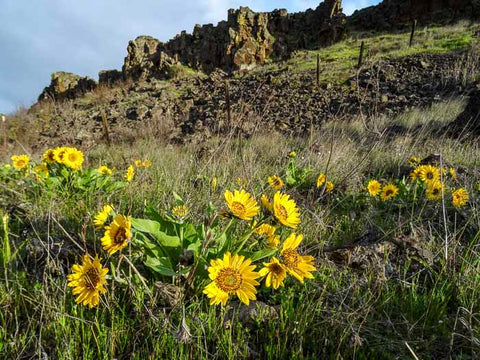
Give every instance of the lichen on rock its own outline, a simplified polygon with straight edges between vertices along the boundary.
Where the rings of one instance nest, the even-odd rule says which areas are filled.
[[[96,88],[97,84],[94,80],[88,77],[82,77],[72,73],[60,71],[61,72],[54,72],[51,76],[51,82],[49,86],[44,89],[38,98],[38,101],[49,99],[59,100],[66,99],[73,99],[79,95],[92,90]]]

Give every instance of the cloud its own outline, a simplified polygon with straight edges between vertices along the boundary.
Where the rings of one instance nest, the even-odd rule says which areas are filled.
[[[166,41],[182,30],[192,31],[195,24],[216,23],[227,18],[227,9],[248,6],[256,11],[270,11],[276,8],[285,8],[292,12],[302,11],[308,8],[315,8],[320,1],[306,0],[163,0],[144,0],[133,2],[129,0],[90,0],[76,1],[54,0],[2,0],[0,41],[2,53],[0,57],[0,112],[8,113],[14,111],[19,105],[30,106],[49,82],[51,72],[63,70],[96,78],[99,70],[121,68],[126,52],[127,41],[144,34]],[[345,12],[368,4],[369,0],[344,0]]]

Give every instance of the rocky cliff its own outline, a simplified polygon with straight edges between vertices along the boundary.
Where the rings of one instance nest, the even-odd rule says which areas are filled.
[[[327,46],[340,40],[346,35],[346,16],[342,13],[341,0],[325,0],[314,10],[310,9],[304,12],[289,14],[283,9],[270,12],[255,12],[244,6],[237,10],[229,9],[228,19],[219,23],[215,27],[211,24],[201,26],[196,25],[191,35],[184,31],[173,39],[164,43],[150,36],[140,36],[128,43],[127,52],[121,72],[114,70],[102,70],[99,74],[99,84],[110,85],[122,79],[144,80],[149,78],[168,79],[171,75],[172,66],[182,65],[209,73],[218,68],[227,72],[250,69],[257,65],[262,65],[269,59],[284,59],[296,50]],[[52,82],[42,93],[38,100],[48,98],[62,99],[74,97],[97,86],[92,80],[67,73],[60,72],[52,75]]]
[[[228,19],[215,26],[211,24],[202,26],[196,25],[192,34],[182,33],[165,44],[151,37],[142,36],[130,42],[127,49],[128,53],[123,68],[124,77],[137,79],[146,77],[165,78],[168,74],[168,66],[178,63],[209,73],[217,68],[228,72],[247,69],[264,64],[267,59],[282,59],[289,56],[292,51],[329,45],[344,38],[346,17],[342,14],[341,0],[326,0],[314,10],[310,9],[305,12],[289,14],[284,9],[271,12],[257,13],[244,6],[237,10],[229,9]]]
[[[348,19],[349,25],[357,28],[366,29],[389,29],[402,27],[410,23],[414,20],[424,23],[434,22],[443,23],[457,20],[461,18],[480,18],[480,0],[383,0],[379,5],[370,7],[357,11]]]

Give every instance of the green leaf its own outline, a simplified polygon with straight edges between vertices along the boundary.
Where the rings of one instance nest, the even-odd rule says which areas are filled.
[[[193,243],[199,240],[202,241],[204,238],[202,233],[202,229],[200,227],[196,228],[193,224],[187,223],[183,225],[184,227],[184,232],[183,236],[187,244]]]
[[[160,230],[160,223],[152,220],[142,219],[132,219],[132,225],[134,229],[140,232],[148,233],[153,236],[158,243],[162,246],[172,248],[177,248],[181,246],[181,242],[179,237],[177,236],[168,235]]]
[[[194,252],[195,256],[197,256],[201,248],[202,243],[201,245],[200,239],[195,242],[191,243],[187,246],[187,250],[192,250]]]
[[[249,256],[252,261],[253,262],[269,257],[273,256],[277,251],[276,249],[265,249],[255,252]]]
[[[179,237],[177,236],[171,236],[164,233],[160,231],[156,232],[158,233],[153,234],[158,242],[162,245],[166,247],[179,247],[181,246],[181,242]]]
[[[295,178],[288,174],[287,174],[285,182],[290,186],[295,186],[297,182]]]
[[[162,275],[167,276],[175,276],[177,275],[175,271],[174,272],[173,267],[170,261],[167,257],[159,257],[161,258],[153,257],[147,257],[145,264],[148,267],[152,270]]]
[[[149,233],[155,236],[159,231],[160,233],[160,224],[157,222],[152,220],[142,219],[134,219],[136,218],[132,219],[132,225],[135,230],[143,232]]]
[[[174,199],[175,197],[176,202],[180,203],[182,206],[184,203],[184,202],[182,198],[174,191],[172,191],[173,195]]]

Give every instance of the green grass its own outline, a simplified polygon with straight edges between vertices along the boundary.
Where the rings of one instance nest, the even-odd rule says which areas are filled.
[[[365,42],[365,62],[370,62],[385,58],[394,58],[423,53],[443,53],[460,50],[465,50],[478,43],[472,35],[476,25],[462,22],[455,25],[443,27],[426,27],[417,29],[412,47],[409,47],[410,32],[393,33],[383,34],[354,32],[347,39],[332,46],[311,51],[299,51],[292,58],[285,62],[284,66],[288,66],[290,70],[299,72],[316,69],[316,55],[320,55],[321,62],[320,71],[320,78],[322,82],[328,82],[336,84],[342,83],[355,73],[358,62],[361,41]],[[282,65],[270,64],[260,71],[267,71],[276,69]]]
[[[132,146],[117,143],[111,147],[96,145],[88,151],[87,167],[105,164],[123,169],[136,158],[149,158],[154,164],[151,170],[134,180],[125,192],[85,194],[77,196],[61,193],[28,190],[21,181],[1,181],[1,212],[10,214],[8,237],[2,229],[0,238],[8,240],[12,255],[18,249],[16,257],[3,257],[0,288],[0,357],[9,359],[47,357],[60,359],[145,358],[192,359],[209,358],[230,359],[252,357],[271,359],[309,358],[410,359],[413,351],[419,358],[473,359],[480,350],[479,213],[479,200],[473,189],[479,179],[479,143],[446,137],[439,131],[463,110],[464,101],[452,101],[421,110],[416,108],[392,119],[382,117],[325,124],[308,138],[288,137],[270,133],[258,133],[250,139],[213,138],[203,143],[202,153],[196,145],[174,146],[152,138],[139,140]],[[318,271],[314,279],[301,284],[290,278],[283,290],[259,289],[258,300],[269,306],[244,322],[237,301],[230,301],[226,308],[210,306],[201,291],[195,292],[178,307],[172,308],[147,269],[135,263],[153,293],[147,293],[139,278],[126,267],[119,268],[123,283],[109,279],[108,291],[97,308],[92,310],[76,305],[64,278],[81,254],[70,238],[81,244],[86,241],[101,254],[113,273],[117,256],[108,261],[99,246],[99,234],[91,225],[91,217],[104,203],[113,202],[136,217],[146,217],[147,205],[163,212],[174,205],[173,190],[183,197],[191,211],[192,221],[204,223],[205,208],[212,202],[219,208],[224,207],[223,190],[236,188],[236,178],[247,179],[246,189],[258,198],[267,190],[266,177],[273,174],[285,176],[286,153],[296,150],[298,167],[312,167],[314,175],[326,171],[337,188],[335,195],[319,198],[312,190],[314,178],[306,189],[295,189],[290,192],[302,208],[302,223],[297,231],[306,235],[302,252],[315,256]],[[401,203],[373,204],[366,199],[364,187],[369,178],[387,181],[401,177],[410,155],[425,157],[438,152],[459,170],[459,183],[467,187],[473,196],[469,205],[461,212],[448,208],[444,220],[442,207],[420,202],[406,206]],[[330,252],[331,247],[348,246],[370,232],[378,236],[377,244]],[[383,132],[393,124],[403,126],[403,131],[390,138]],[[447,263],[443,251],[445,225],[451,240]],[[213,176],[218,176],[218,189],[212,193],[210,182]]]

